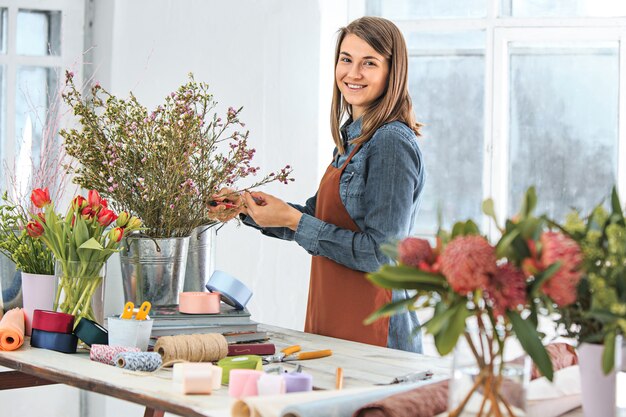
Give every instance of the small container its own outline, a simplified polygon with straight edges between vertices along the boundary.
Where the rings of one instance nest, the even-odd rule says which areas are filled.
[[[123,319],[115,317],[108,317],[108,328],[109,346],[115,346],[136,347],[145,352],[147,350],[153,324],[153,320],[149,318],[145,320]]]

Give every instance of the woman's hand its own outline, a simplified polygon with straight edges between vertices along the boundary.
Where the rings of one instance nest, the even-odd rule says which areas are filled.
[[[244,200],[238,192],[230,188],[222,188],[218,193],[213,195],[208,207],[208,218],[222,222],[226,222],[241,214],[239,213],[247,214]]]
[[[302,213],[274,196],[261,192],[244,192],[243,196],[247,210],[247,215],[252,217],[256,224],[262,227],[286,227],[294,231],[297,229]]]

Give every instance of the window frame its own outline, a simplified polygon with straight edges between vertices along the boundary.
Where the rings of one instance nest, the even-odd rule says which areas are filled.
[[[509,92],[509,43],[520,41],[610,41],[619,43],[618,142],[617,172],[616,185],[620,195],[626,195],[626,17],[542,17],[532,18],[500,17],[501,0],[487,0],[487,15],[482,18],[441,18],[393,20],[403,33],[416,32],[428,32],[485,31],[485,68],[483,160],[483,199],[493,198],[496,211],[501,217],[507,213],[508,198],[509,122],[510,107]],[[350,21],[366,14],[366,0],[348,0],[348,15]],[[483,215],[480,223],[491,238],[497,238],[498,230],[490,219]],[[417,56],[418,51],[409,51],[409,56]]]

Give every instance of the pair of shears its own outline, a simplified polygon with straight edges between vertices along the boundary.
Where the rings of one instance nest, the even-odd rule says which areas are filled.
[[[125,304],[124,309],[120,317],[122,319],[132,319],[135,314],[134,320],[145,320],[151,308],[151,303],[147,301],[143,302],[136,313],[135,312],[134,303],[129,301]]]
[[[306,352],[300,352],[302,348],[298,345],[294,345],[283,349],[278,353],[274,355],[263,357],[263,364],[267,364],[279,362],[302,360],[312,359],[326,357],[332,355],[332,350],[322,350]]]

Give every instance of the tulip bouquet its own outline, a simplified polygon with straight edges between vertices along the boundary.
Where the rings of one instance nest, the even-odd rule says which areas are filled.
[[[92,296],[97,288],[101,285],[103,277],[101,272],[108,258],[118,250],[122,237],[141,228],[141,222],[137,217],[131,216],[126,212],[116,213],[108,207],[108,203],[94,190],[89,191],[86,199],[79,195],[74,198],[64,217],[57,214],[47,189],[35,189],[31,195],[32,204],[44,212],[36,213],[26,226],[27,233],[32,237],[40,239],[53,253],[60,271],[60,276],[54,303],[54,309],[76,316],[75,325],[84,317],[97,321],[91,303]]]
[[[384,266],[378,271],[367,276],[376,285],[388,288],[417,290],[411,299],[391,303],[375,312],[368,320],[412,309],[431,307],[434,311],[433,317],[421,326],[434,337],[436,347],[441,356],[450,353],[461,337],[466,341],[475,359],[474,369],[478,369],[471,389],[457,400],[449,416],[459,416],[474,394],[482,396],[479,416],[517,415],[511,402],[503,393],[505,364],[504,357],[505,343],[514,335],[545,377],[551,380],[553,376],[552,365],[537,328],[539,314],[551,312],[576,300],[576,287],[581,277],[582,252],[577,243],[561,231],[550,230],[548,220],[531,215],[536,203],[535,191],[532,187],[527,193],[520,213],[500,228],[501,237],[494,246],[481,234],[476,224],[470,220],[455,224],[451,232],[439,231],[435,248],[427,240],[410,237],[399,242],[397,246],[386,246],[385,251],[398,263]],[[491,199],[483,202],[483,211],[497,223]],[[472,325],[477,331],[468,330]]]

